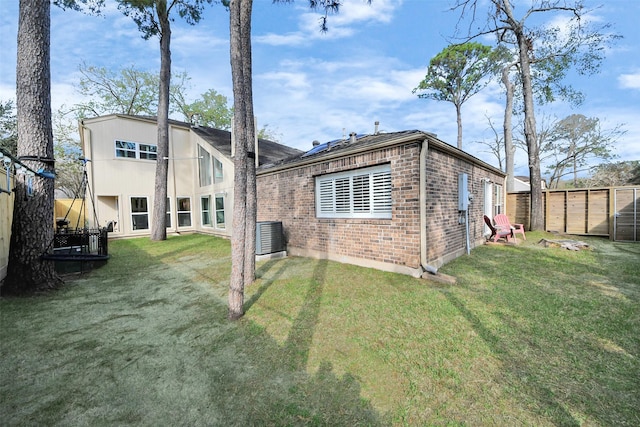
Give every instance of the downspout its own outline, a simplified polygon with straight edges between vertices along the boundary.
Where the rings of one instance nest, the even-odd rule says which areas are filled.
[[[423,269],[432,274],[437,274],[437,268],[427,264],[427,236],[426,201],[427,197],[426,192],[426,183],[427,175],[426,170],[428,151],[428,140],[425,138],[422,143],[419,160],[420,176],[419,190],[420,232],[420,262]]]
[[[171,165],[172,184],[173,194],[172,196],[174,208],[172,212],[172,218],[174,227],[174,233],[179,235],[178,217],[177,194],[176,178],[175,161],[175,153],[173,141],[173,129],[174,128],[170,127],[168,136],[169,140],[169,148],[170,152],[169,155],[171,160],[170,167]],[[191,128],[189,131],[189,139],[193,139],[192,138]],[[168,208],[170,209],[171,205],[171,201],[170,199]],[[196,157],[198,156],[197,147],[196,143]],[[195,199],[193,205],[191,206],[195,206]]]

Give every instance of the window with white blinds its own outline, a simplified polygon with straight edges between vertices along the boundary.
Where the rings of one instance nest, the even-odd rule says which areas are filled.
[[[390,164],[350,171],[316,177],[316,210],[318,218],[373,218],[388,219],[392,218],[391,175]]]

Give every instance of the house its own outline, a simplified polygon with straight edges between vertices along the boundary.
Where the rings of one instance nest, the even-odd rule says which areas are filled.
[[[432,134],[414,130],[394,133],[377,133],[359,136],[352,133],[350,138],[313,146],[310,150],[272,164],[260,167],[257,173],[258,221],[282,221],[289,254],[327,259],[418,276],[426,270],[431,272],[483,241],[488,231],[483,221],[483,214],[491,216],[504,210],[504,173],[469,154],[440,140]],[[468,200],[468,227],[465,212],[460,210],[467,208],[464,200]]]
[[[155,118],[114,114],[94,118],[85,119],[80,122],[80,132],[83,155],[91,161],[86,163],[89,191],[94,200],[97,222],[100,227],[112,225],[111,237],[125,237],[149,235],[152,218],[157,154],[157,124]],[[231,156],[231,132],[169,120],[169,158],[167,194],[167,227],[169,233],[192,232],[208,233],[227,237],[231,236],[234,168]],[[259,164],[273,163],[290,156],[300,154],[300,151],[271,141],[260,139],[257,146]]]
[[[514,192],[529,192],[531,189],[530,180],[528,176],[514,176]],[[546,182],[543,178],[541,181],[541,186],[542,190],[547,189]]]

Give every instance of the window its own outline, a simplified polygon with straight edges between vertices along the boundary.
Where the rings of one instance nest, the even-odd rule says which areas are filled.
[[[177,200],[177,209],[178,227],[187,227],[191,226],[191,213],[190,198],[186,197],[178,197]]]
[[[212,182],[211,159],[211,154],[202,147],[198,145],[198,151],[199,179],[200,187],[209,186]]]
[[[141,159],[152,160],[156,160],[157,158],[157,147],[156,145],[146,144],[138,144],[139,150],[139,158]]]
[[[503,186],[498,184],[494,184],[494,203],[493,216],[497,215],[498,214],[503,213]]]
[[[115,140],[115,153],[116,157],[149,160],[157,160],[157,145]]]
[[[167,198],[166,207],[166,228],[170,228],[171,226],[171,215],[170,202],[170,198]]]
[[[130,197],[131,204],[131,208],[132,230],[144,230],[149,228],[148,203],[146,197]]]
[[[209,196],[202,196],[201,199],[201,211],[202,225],[205,226],[212,226],[211,215],[211,205],[210,207],[211,197]]]
[[[392,218],[391,176],[390,165],[383,165],[369,168],[344,172],[316,177],[316,210],[318,218],[373,218],[388,219]]]
[[[116,157],[132,158],[136,158],[136,144],[132,142],[119,141],[115,140],[116,152]]]
[[[215,195],[215,208],[216,224],[216,228],[225,229],[225,220],[224,199],[224,195]]]
[[[214,157],[213,161],[214,163],[214,181],[215,183],[219,183],[223,181],[223,165],[221,161]]]

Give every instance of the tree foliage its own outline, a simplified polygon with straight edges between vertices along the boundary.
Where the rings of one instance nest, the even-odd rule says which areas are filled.
[[[613,149],[619,137],[624,134],[619,125],[612,129],[603,129],[598,118],[589,118],[580,114],[573,114],[555,123],[552,128],[547,142],[540,147],[541,157],[546,158],[546,168],[549,175],[549,188],[556,188],[563,177],[572,174],[574,188],[578,183],[578,173],[587,171],[594,161],[607,161],[614,158]]]
[[[591,168],[589,177],[579,179],[578,187],[609,187],[629,185],[640,185],[640,160],[626,161],[608,163],[602,163]]]
[[[108,114],[153,115],[157,113],[159,93],[159,74],[138,69],[133,66],[129,66],[116,71],[102,67],[91,66],[84,63],[79,66],[81,77],[76,87],[79,93],[86,101],[74,106],[78,118],[98,116]],[[171,101],[169,112],[175,112],[182,111],[182,106],[180,102],[184,99],[184,93],[187,89],[190,78],[186,71],[172,76],[170,88]]]
[[[604,57],[604,47],[618,37],[609,32],[609,24],[598,27],[587,23],[586,17],[589,11],[585,7],[582,0],[534,0],[518,11],[523,11],[518,17],[511,0],[490,0],[487,10],[485,24],[472,30],[470,25],[477,22],[477,10],[486,4],[477,0],[457,0],[453,9],[460,11],[461,21],[470,16],[470,23],[467,32],[467,40],[493,33],[497,37],[498,43],[512,45],[515,53],[518,77],[522,91],[524,116],[524,131],[527,148],[530,180],[531,184],[530,227],[534,230],[542,229],[544,224],[543,198],[542,196],[539,147],[536,132],[535,108],[536,94],[548,97],[552,92],[550,82],[560,82],[565,73],[574,68],[580,73],[592,73],[597,71]],[[544,75],[549,76],[548,84],[542,87],[536,86],[536,81],[545,81]],[[548,24],[553,18],[561,19],[563,23],[553,26]],[[545,22],[537,26],[535,22]]]
[[[496,71],[496,59],[492,47],[475,42],[469,42],[458,45],[451,45],[445,48],[431,59],[426,76],[412,92],[420,92],[418,97],[450,102],[455,105],[458,129],[457,140],[457,147],[462,149],[462,133],[461,110],[463,104],[472,96],[476,94],[488,84],[488,76]]]
[[[0,99],[0,147],[1,147],[13,155],[17,155],[17,119],[13,100],[1,101]]]
[[[56,170],[55,189],[61,192],[70,198],[83,198],[87,196],[83,193],[82,180],[83,182],[83,173],[82,162],[79,160],[82,155],[82,151],[79,140],[77,139],[78,127],[65,118],[67,113],[61,108],[52,115],[55,163]]]
[[[196,121],[200,125],[227,130],[231,128],[231,123],[233,115],[233,110],[229,107],[227,97],[218,93],[215,89],[210,89],[202,94],[200,98],[190,103],[181,103],[181,111],[187,121]]]

